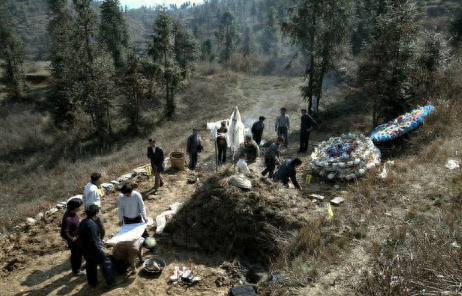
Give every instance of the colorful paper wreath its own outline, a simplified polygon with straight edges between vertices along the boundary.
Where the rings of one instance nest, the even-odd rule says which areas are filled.
[[[371,139],[361,135],[351,134],[331,138],[327,141],[322,142],[315,150],[312,154],[310,165],[312,170],[316,173],[329,179],[336,178],[346,180],[351,180],[356,178],[365,174],[367,170],[380,164],[380,152],[375,146]]]
[[[410,112],[400,116],[392,121],[378,126],[371,134],[370,138],[375,142],[382,142],[386,141],[393,140],[402,135],[419,127],[423,122],[424,118],[428,115],[433,112],[434,106],[430,105],[426,105],[428,106],[418,108]]]

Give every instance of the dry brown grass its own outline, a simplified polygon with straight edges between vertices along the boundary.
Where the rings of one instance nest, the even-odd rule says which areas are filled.
[[[12,104],[6,103],[0,110],[0,137],[8,140],[0,142],[0,178],[2,185],[9,189],[0,199],[1,206],[0,219],[0,232],[4,232],[7,227],[29,216],[34,216],[40,211],[47,210],[54,203],[80,193],[90,174],[95,171],[102,172],[105,181],[109,181],[146,162],[145,152],[146,138],[153,136],[158,138],[166,153],[177,150],[184,150],[186,138],[193,127],[204,128],[206,122],[228,117],[236,104],[244,110],[248,103],[236,89],[236,83],[241,79],[239,74],[232,72],[225,72],[212,80],[205,78],[195,78],[184,90],[178,101],[178,117],[172,121],[162,122],[147,130],[145,135],[140,138],[135,137],[123,138],[108,151],[101,155],[96,152],[87,126],[79,122],[78,128],[72,131],[63,131],[52,128],[48,113],[38,111],[39,105]],[[144,115],[151,123],[162,114],[162,106],[153,110],[148,108]],[[123,129],[124,124],[115,119],[114,128]],[[208,138],[208,131],[204,131],[203,137]]]
[[[369,250],[372,255],[373,267],[362,275],[362,281],[356,292],[362,295],[454,295],[459,292],[462,273],[461,249],[454,244],[461,244],[460,228],[462,227],[461,210],[461,192],[462,170],[450,171],[443,168],[448,158],[460,159],[462,144],[460,139],[462,123],[460,119],[462,114],[460,104],[453,100],[436,101],[436,111],[425,123],[424,127],[411,135],[411,146],[414,153],[407,153],[396,160],[387,180],[379,181],[384,187],[380,188],[373,186],[374,190],[370,189],[371,184],[365,184],[355,188],[356,192],[375,192],[374,195],[383,195],[383,190],[390,192],[398,192],[400,197],[389,196],[391,204],[378,204],[378,207],[394,208],[400,218],[394,220],[394,224],[386,232],[386,236],[370,242]],[[403,210],[399,205],[408,208]]]

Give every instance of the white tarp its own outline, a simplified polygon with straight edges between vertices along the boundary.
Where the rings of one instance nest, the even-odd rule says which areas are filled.
[[[238,151],[239,145],[243,143],[244,139],[245,127],[242,121],[240,113],[237,106],[236,106],[230,118],[223,120],[215,122],[207,123],[207,128],[211,131],[213,139],[215,139],[217,135],[217,131],[221,126],[221,122],[226,122],[226,126],[228,130],[227,139],[228,147],[233,151]]]
[[[132,241],[141,237],[145,230],[148,225],[152,225],[153,223],[153,219],[149,217],[147,223],[143,223],[127,224],[122,226],[119,231],[117,235],[107,241],[108,245],[115,246],[117,243],[125,241]]]
[[[228,183],[239,188],[246,189],[250,189],[252,188],[251,183],[251,181],[244,176],[242,175],[233,175],[229,177]]]

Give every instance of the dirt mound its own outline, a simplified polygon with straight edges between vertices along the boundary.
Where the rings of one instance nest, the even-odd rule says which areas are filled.
[[[23,223],[17,231],[11,233],[0,241],[0,277],[6,276],[10,273],[18,269],[26,268],[29,260],[37,256],[41,256],[54,253],[58,251],[62,251],[66,249],[65,244],[59,236],[60,222],[61,214],[56,214],[44,218],[35,225],[29,226]]]
[[[286,231],[297,229],[303,224],[307,222],[307,209],[313,207],[312,202],[302,197],[297,193],[265,179],[252,179],[252,191],[244,191],[228,184],[227,176],[213,176],[206,181],[203,186],[199,188],[192,197],[175,216],[165,229],[165,233],[170,235],[173,243],[186,247],[199,248],[203,250],[215,252],[224,252],[231,255],[244,255],[259,260],[265,260],[277,254],[277,247],[274,237],[275,229]]]

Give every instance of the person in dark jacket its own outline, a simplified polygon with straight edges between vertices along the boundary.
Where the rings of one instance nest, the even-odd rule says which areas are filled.
[[[78,228],[79,244],[86,262],[86,269],[87,281],[92,288],[96,287],[98,283],[97,272],[97,266],[99,265],[108,287],[116,286],[122,282],[115,279],[114,271],[111,260],[104,251],[102,247],[98,226],[95,222],[98,217],[99,207],[95,205],[91,205],[85,210],[86,218],[80,223]]]
[[[79,276],[83,275],[83,271],[81,270],[82,262],[82,254],[81,250],[77,241],[78,237],[77,233],[79,224],[79,218],[78,213],[83,203],[81,199],[77,198],[72,198],[67,204],[67,210],[64,214],[62,219],[60,236],[67,241],[68,248],[71,250],[71,256],[70,258],[72,271],[75,276]]]
[[[156,140],[153,138],[149,138],[149,145],[147,149],[147,157],[151,159],[152,176],[153,174],[155,179],[154,186],[154,195],[158,195],[158,189],[164,185],[161,175],[164,171],[164,162],[165,156],[163,151],[161,147],[156,146]]]
[[[264,177],[268,172],[270,178],[273,178],[274,171],[276,167],[276,163],[280,155],[280,151],[281,147],[284,143],[284,138],[279,136],[276,142],[271,144],[271,145],[268,149],[265,154],[265,163],[266,169],[260,174]]]
[[[256,141],[252,140],[252,138],[250,135],[246,135],[245,137],[244,144],[244,153],[248,154],[247,155],[247,161],[250,163],[252,163],[256,161],[256,160],[260,155],[260,148]]]
[[[188,168],[191,170],[195,170],[197,164],[198,154],[198,153],[202,152],[203,148],[202,148],[200,136],[198,135],[198,131],[197,129],[193,129],[193,134],[188,137],[187,142],[187,152],[189,155],[190,160]]]
[[[220,129],[217,130],[217,139],[218,156],[218,160],[219,164],[223,164],[226,163],[226,158],[227,146],[226,135],[228,131],[226,127],[226,122],[222,122],[221,125]]]
[[[302,189],[297,180],[296,175],[296,169],[301,166],[302,162],[299,158],[294,158],[296,159],[289,159],[285,160],[278,170],[274,175],[274,181],[281,181],[284,185],[284,186],[288,188],[289,187],[288,183],[290,179],[295,187],[297,189],[302,190]]]
[[[265,125],[264,124],[265,119],[267,119],[263,116],[260,116],[258,121],[253,124],[251,130],[253,140],[259,145],[261,144],[261,142]]]
[[[301,113],[302,113],[301,120],[300,141],[300,147],[298,152],[301,153],[305,153],[308,149],[308,144],[311,130],[316,126],[316,122],[314,120],[311,116],[307,114],[307,110],[302,108]]]

